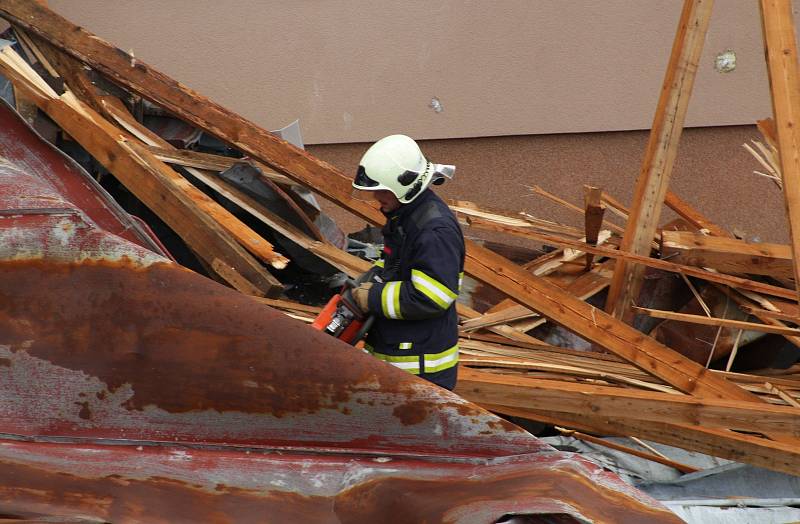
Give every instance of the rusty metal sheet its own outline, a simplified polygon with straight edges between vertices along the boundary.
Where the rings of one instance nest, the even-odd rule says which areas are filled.
[[[104,445],[81,443],[37,443],[8,441],[0,443],[0,512],[28,518],[44,515],[85,516],[112,522],[288,522],[339,523],[387,522],[416,524],[424,522],[493,523],[506,514],[537,514],[566,516],[558,522],[670,522],[643,497],[620,506],[613,477],[601,468],[566,454],[552,452],[533,461],[527,456],[500,459],[440,461],[423,458],[334,454],[282,454],[270,450],[141,445]],[[639,506],[634,517],[631,505]]]
[[[100,228],[159,253],[164,253],[158,243],[117,204],[114,200],[79,164],[43,139],[3,100],[0,100],[0,157],[13,164],[24,171],[37,173],[42,183],[47,183],[58,196],[58,200],[67,200],[80,209],[93,222]],[[36,193],[21,187],[9,189],[22,200],[16,204],[24,207],[25,200],[35,197]]]
[[[46,165],[6,159],[0,163],[0,516],[15,518],[89,518],[122,522],[241,522],[257,520],[324,522],[494,522],[505,514],[558,514],[568,522],[679,522],[670,512],[610,474],[576,456],[560,453],[513,425],[455,395],[378,360],[98,226],[77,202],[92,202],[91,195],[72,196],[73,192],[96,190],[89,184],[70,186],[70,193],[37,170]]]

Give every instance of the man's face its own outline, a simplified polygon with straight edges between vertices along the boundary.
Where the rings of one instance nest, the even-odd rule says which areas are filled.
[[[400,207],[401,203],[391,191],[385,190],[377,190],[372,192],[375,200],[379,202],[381,211],[385,213],[389,213],[396,210]]]

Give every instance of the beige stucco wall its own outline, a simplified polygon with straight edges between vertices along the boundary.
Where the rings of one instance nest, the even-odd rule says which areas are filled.
[[[601,187],[626,205],[630,205],[648,137],[648,131],[518,136],[422,141],[420,145],[428,157],[437,162],[457,164],[456,178],[435,190],[447,198],[471,200],[482,205],[514,212],[525,211],[536,216],[583,228],[583,217],[532,193],[528,187],[536,185],[578,205],[583,205],[583,184]],[[671,190],[705,214],[708,218],[731,231],[736,230],[750,241],[788,242],[788,229],[782,193],[773,182],[753,174],[753,170],[764,170],[741,145],[760,136],[754,125],[687,129],[683,134],[670,186]],[[310,146],[311,153],[349,173],[354,173],[359,159],[369,144],[333,144]],[[327,204],[326,209],[345,230],[352,231],[363,228],[364,222]],[[666,208],[662,216],[662,223],[677,217]],[[508,242],[512,240],[492,233],[489,237]],[[607,213],[612,221],[622,225],[611,213]]]
[[[306,143],[366,142],[390,133],[403,132],[418,138],[441,138],[539,134],[646,129],[650,126],[681,9],[681,0],[444,0],[368,1],[352,0],[147,0],[125,1],[91,0],[48,0],[54,10],[218,102],[269,129],[278,128],[299,117]],[[717,0],[688,118],[688,126],[748,124],[771,113],[756,0]],[[721,74],[713,70],[714,55],[729,48],[738,54],[738,67],[733,73]],[[433,96],[440,100],[444,111],[437,113],[429,105]]]

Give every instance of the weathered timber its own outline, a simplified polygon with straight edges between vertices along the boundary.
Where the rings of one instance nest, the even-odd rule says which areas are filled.
[[[759,318],[764,318],[764,317],[787,321],[796,324],[800,324],[800,317],[779,311],[773,311],[759,308],[749,305],[744,305],[740,307],[746,312]]]
[[[40,36],[123,87],[161,106],[180,118],[208,132],[246,154],[260,161],[301,184],[312,187],[314,191],[336,203],[342,204],[360,217],[373,222],[384,222],[384,217],[377,208],[365,202],[352,198],[350,179],[335,168],[217,104],[137,59],[133,61],[128,53],[113,46],[41,5],[21,0],[10,0],[0,3],[0,16]]]
[[[800,119],[800,76],[792,2],[788,0],[761,0],[760,4],[767,63],[770,82],[772,103],[782,177],[783,191],[788,219],[794,265],[795,282],[800,283],[800,130],[798,126]]]
[[[633,412],[642,420],[739,430],[759,433],[770,432],[795,436],[800,436],[800,410],[787,406],[774,406],[760,401],[750,402],[704,398],[607,386],[600,386],[482,372],[472,369],[460,370],[456,392],[474,402],[547,410],[577,414],[589,413],[610,418],[627,417]]]
[[[652,317],[704,325],[724,327],[734,329],[757,331],[767,333],[796,336],[800,335],[800,330],[795,328],[783,327],[771,325],[698,315],[653,309],[635,306],[634,311],[638,313],[642,313]]]
[[[633,204],[621,245],[621,250],[639,255],[648,255],[653,237],[656,231],[675,159],[696,72],[712,10],[713,0],[685,0],[651,131],[642,166],[632,200]],[[631,314],[629,307],[640,291],[644,269],[621,260],[616,267],[606,304],[606,311],[617,318],[631,320]]]
[[[752,293],[742,294],[720,285],[714,284],[716,288],[738,304],[741,309],[746,310],[747,307],[751,307],[755,299],[762,298]],[[762,314],[758,311],[751,311],[753,315],[766,325],[772,326],[777,329],[789,329],[783,321],[777,318],[767,315]],[[780,333],[786,340],[800,348],[800,336],[791,332],[786,333]]]
[[[200,210],[177,178],[190,185],[175,172],[151,156],[147,151],[137,147],[136,141],[127,139],[120,131],[69,92],[61,97],[54,97],[55,93],[44,93],[28,75],[39,76],[32,70],[19,69],[18,57],[9,47],[0,51],[0,69],[19,87],[25,90],[36,104],[129,188],[138,198],[152,209],[201,256],[211,265],[217,260],[251,284],[241,290],[249,294],[278,294],[281,290],[276,280],[206,214]],[[240,284],[241,280],[237,278],[230,285]]]
[[[538,195],[542,196],[577,213],[582,215],[586,213],[584,209],[569,202],[548,192],[539,186],[535,185],[530,187],[531,191]],[[601,223],[606,227],[621,235],[624,233],[624,229],[611,222],[601,219]]]
[[[108,95],[98,95],[80,62],[43,40],[36,38],[37,42],[32,44],[51,60],[62,77],[66,79],[67,85],[81,102],[106,115],[110,121],[114,121],[133,136],[138,138],[147,144],[155,144],[165,147],[173,146],[135,120],[124,105],[117,97]],[[198,207],[215,219],[230,234],[252,253],[267,263],[279,268],[286,267],[287,259],[273,250],[272,245],[261,237],[229,212],[193,187],[186,184],[182,177],[175,176],[170,179],[174,184],[183,188]],[[244,291],[250,287],[243,285],[244,278],[236,275],[231,271],[234,267],[223,262],[217,258],[212,258],[210,266],[222,269],[229,278],[222,277],[231,284],[231,279],[239,284],[233,287]],[[264,272],[264,277],[271,282],[271,286],[281,289],[281,285],[270,273]],[[197,246],[190,247],[197,253]],[[209,260],[199,254],[208,264]]]
[[[582,274],[570,281],[565,285],[549,275],[544,275],[543,279],[557,285],[574,296],[582,300],[587,299],[604,289],[609,283],[614,260],[609,260],[590,271]],[[461,331],[471,331],[507,322],[512,323],[532,317],[539,317],[539,315],[528,308],[520,305],[512,299],[504,299],[480,317],[462,322]],[[527,331],[545,320],[540,318],[534,324],[522,331]]]
[[[351,180],[332,166],[283,141],[137,60],[132,63],[130,56],[41,6],[18,0],[9,0],[0,4],[1,16],[41,36],[119,84],[160,105],[174,114],[207,131],[248,155],[270,166],[365,219],[377,224],[384,224],[385,218],[375,207],[351,197]],[[593,342],[619,354],[685,391],[704,395],[749,400],[753,397],[737,386],[711,376],[678,354],[627,326],[621,326],[583,302],[553,287],[542,283],[510,262],[470,242],[467,247],[467,272],[517,299],[522,295],[520,302],[566,326]]]
[[[488,313],[474,319],[470,319],[462,322],[460,329],[463,331],[471,331],[491,326],[498,324],[502,324],[535,316],[539,315],[524,306],[517,304],[516,305],[498,312],[492,313]]]
[[[483,407],[494,412],[535,420],[550,424],[570,427],[597,434],[624,436],[632,435],[684,449],[696,451],[723,458],[793,475],[800,471],[800,449],[797,445],[777,442],[751,435],[729,431],[685,425],[646,421],[630,418],[616,418],[612,420],[587,413],[577,415],[546,410],[537,410],[482,404]]]
[[[251,253],[272,266],[281,269],[288,263],[288,259],[274,251],[274,246],[220,205],[204,195],[197,189],[184,183],[184,178],[176,178],[203,210],[216,220],[224,228],[244,247]],[[112,121],[140,140],[144,148],[156,146],[168,149],[177,149],[135,119],[119,98],[108,95],[98,97],[98,103],[108,117]],[[186,167],[187,171],[197,178],[202,178],[205,174],[196,168]],[[276,279],[275,284],[279,285]]]
[[[601,199],[602,192],[600,188],[588,186],[584,186],[585,216],[585,236],[586,242],[597,246],[598,235],[602,225],[605,208]],[[591,269],[593,258],[592,254],[587,253],[585,266],[587,270]]]
[[[739,239],[705,235],[682,231],[663,231],[661,256],[675,263],[711,268],[726,273],[744,273],[770,276],[781,279],[790,279],[794,277],[792,263],[791,246],[772,243],[749,243]]]
[[[460,363],[471,368],[482,369],[487,368],[525,371],[525,378],[531,378],[531,371],[544,371],[553,373],[569,380],[573,380],[578,377],[634,386],[645,390],[658,391],[663,393],[676,395],[681,393],[672,388],[595,368],[590,369],[574,365],[539,362],[521,357],[507,356],[487,356],[466,354],[460,356]]]
[[[593,247],[579,241],[557,236],[544,234],[532,231],[520,231],[509,228],[504,228],[508,233],[529,238],[553,245],[572,248],[596,255],[625,260],[632,263],[694,277],[768,295],[791,299],[796,298],[793,290],[731,275],[716,273],[692,266],[677,264],[664,260],[632,254],[615,249],[600,247]]]
[[[700,230],[706,230],[713,236],[734,238],[732,234],[720,226],[714,223],[673,192],[668,190],[665,196],[665,204],[682,218]]]
[[[691,473],[700,471],[700,469],[681,463],[666,458],[652,453],[644,452],[607,440],[589,435],[575,430],[570,430],[565,428],[555,427],[562,435],[570,437],[590,443],[612,449],[671,467],[683,473]]]
[[[754,397],[737,386],[709,374],[707,370],[676,352],[592,306],[535,277],[496,254],[473,244],[467,254],[466,268],[474,275],[559,324],[563,325],[584,338],[601,346],[655,375],[684,392],[705,396],[745,400],[752,401]]]

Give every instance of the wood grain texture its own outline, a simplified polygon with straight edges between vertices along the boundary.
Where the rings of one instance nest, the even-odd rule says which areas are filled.
[[[650,244],[656,231],[676,156],[698,64],[711,15],[713,0],[685,0],[651,131],[640,174],[637,181],[630,214],[621,245],[621,250],[640,255],[649,255]],[[642,281],[644,268],[621,261],[616,267],[606,304],[606,311],[616,317],[631,320],[630,304],[638,296]]]
[[[798,56],[792,5],[791,0],[760,0],[764,41],[771,90],[774,118],[783,184],[783,191],[788,219],[794,264],[795,282],[800,282],[800,267],[797,262],[800,258],[800,155],[800,72],[798,68]]]

